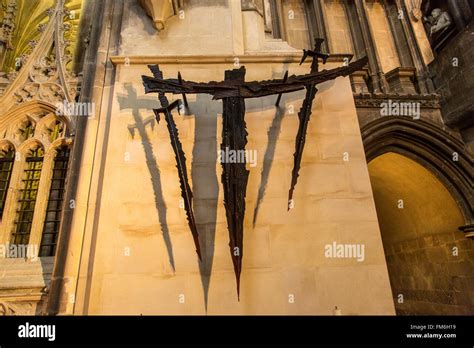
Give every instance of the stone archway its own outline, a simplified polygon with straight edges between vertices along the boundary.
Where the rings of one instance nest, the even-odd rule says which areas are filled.
[[[463,143],[457,138],[444,131],[439,126],[426,121],[395,117],[384,117],[365,125],[361,130],[367,162],[371,162],[375,158],[389,152],[401,154],[417,162],[427,169],[439,179],[448,190],[458,205],[464,218],[463,226],[458,226],[465,232],[467,237],[474,237],[474,190],[473,171],[474,161],[471,155],[466,151]]]
[[[474,294],[472,287],[474,280],[474,242],[468,238],[473,219],[472,180],[472,159],[459,140],[429,122],[400,118],[382,118],[363,127],[362,132],[371,180],[396,310],[401,315],[474,314]]]
[[[420,315],[451,314],[474,314],[472,286],[474,282],[474,269],[473,242],[465,237],[457,227],[463,223],[463,216],[454,199],[441,182],[427,169],[405,156],[390,152],[376,158],[369,163],[369,170],[394,300],[397,314]]]

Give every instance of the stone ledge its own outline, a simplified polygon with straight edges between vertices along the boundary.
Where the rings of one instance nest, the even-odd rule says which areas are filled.
[[[127,62],[132,65],[161,64],[208,64],[229,63],[233,64],[236,58],[238,58],[241,64],[250,63],[299,63],[303,54],[299,51],[293,51],[287,52],[281,51],[271,53],[235,55],[208,55],[204,56],[200,55],[175,55],[153,56],[114,56],[110,58],[111,62],[115,65],[123,65]],[[329,57],[328,62],[339,62],[343,63],[345,58],[352,58],[352,54],[334,54]],[[308,61],[306,64],[310,64]]]
[[[420,103],[421,108],[441,109],[440,94],[408,94],[388,93],[384,94],[362,93],[353,93],[354,96],[356,107],[361,108],[380,108],[382,102],[385,102],[390,99],[399,101],[408,102],[413,102]]]
[[[396,93],[407,94],[417,94],[414,82],[416,74],[416,69],[408,67],[399,67],[390,71],[385,74],[386,79],[389,84],[391,90]]]
[[[0,298],[7,295],[12,297],[12,293],[22,292],[35,293],[41,293],[43,288],[49,286],[50,280],[52,274],[54,262],[54,258],[50,257],[45,257],[35,261],[28,260],[17,258],[8,258],[0,259]]]

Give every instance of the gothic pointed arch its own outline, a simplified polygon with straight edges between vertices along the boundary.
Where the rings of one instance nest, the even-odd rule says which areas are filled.
[[[474,221],[474,211],[473,158],[465,149],[464,144],[457,138],[442,130],[433,124],[425,121],[394,117],[385,117],[372,122],[364,126],[361,130],[367,161],[371,161],[377,157],[389,152],[395,152],[414,160],[432,172],[447,188],[457,203],[463,215],[466,225],[464,229],[467,236],[471,236],[471,227]]]
[[[70,149],[73,142],[71,135],[71,123],[68,117],[58,112],[51,103],[37,100],[33,100],[14,107],[0,118],[0,150],[4,149],[5,155],[0,157],[3,175],[0,179],[0,208],[1,212],[0,237],[3,241],[28,242],[35,241],[38,245],[42,237],[42,231],[47,228],[50,239],[43,243],[45,248],[49,248],[44,254],[50,256],[54,255],[55,250],[54,246],[59,232],[57,222],[60,216],[55,216],[53,228],[49,217],[54,214],[58,215],[62,208],[62,202],[53,194],[62,196],[66,180],[69,156],[57,156],[58,149]]]

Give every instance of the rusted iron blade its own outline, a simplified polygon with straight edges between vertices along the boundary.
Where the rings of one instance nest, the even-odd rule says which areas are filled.
[[[275,105],[277,107],[279,107],[280,101],[281,101],[282,93],[279,93]],[[286,71],[284,76],[283,80],[284,84],[287,80],[288,78],[288,71]]]
[[[181,191],[181,195],[183,199],[189,227],[191,231],[199,260],[201,260],[201,254],[199,241],[199,237],[192,205],[193,201],[193,195],[188,180],[185,154],[182,148],[182,145],[179,139],[179,133],[173,118],[171,111],[174,107],[179,106],[179,103],[174,102],[170,104],[163,91],[158,94],[158,95],[162,108],[153,110],[158,121],[159,121],[160,113],[163,113],[165,117],[172,147],[175,154],[176,162],[180,184]],[[163,78],[162,72],[157,65],[150,65],[148,66],[156,78]]]
[[[184,104],[187,109],[189,109],[187,98],[185,93],[182,93],[182,96]],[[182,77],[180,72],[178,72],[178,80],[181,85],[182,83]]]
[[[221,160],[223,169],[221,178],[224,194],[224,204],[226,212],[227,222],[229,234],[229,245],[236,279],[238,300],[240,300],[240,280],[243,252],[243,229],[245,210],[245,201],[249,172],[246,168],[245,158],[244,160],[236,163],[229,163]],[[247,134],[245,120],[245,102],[243,98],[235,97],[223,98],[223,122],[221,151],[237,151],[236,153],[244,153],[247,142]],[[243,81],[245,77],[245,68],[237,69],[225,71],[225,80],[230,82],[233,81]]]
[[[363,68],[367,63],[367,58],[363,58],[348,65],[328,70],[298,76],[292,75],[284,83],[281,79],[273,80],[247,82],[241,81],[225,81],[217,82],[213,81],[206,83],[197,82],[182,80],[181,83],[176,79],[158,79],[146,76],[142,76],[143,81],[145,88],[145,93],[155,93],[160,92],[178,94],[211,94],[215,100],[231,97],[254,98],[283,93],[295,92],[303,89],[310,84],[317,84],[334,79],[340,76],[346,76],[354,72]]]
[[[288,212],[293,206],[293,193],[298,180],[306,137],[307,129],[312,112],[312,105],[317,92],[317,89],[315,83],[311,83],[305,86],[306,90],[306,95],[299,113],[298,112],[299,125],[295,143],[294,162],[288,198],[287,208]],[[304,55],[302,61],[303,63],[307,56],[309,56],[313,58],[311,66],[311,74],[318,73],[319,67],[319,63],[318,59],[322,58],[324,63],[329,56],[320,52],[321,47],[324,40],[317,38],[315,41],[315,46],[314,50],[304,50]]]

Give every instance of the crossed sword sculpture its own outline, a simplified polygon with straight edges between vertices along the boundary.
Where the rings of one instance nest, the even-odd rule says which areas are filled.
[[[355,71],[362,69],[367,63],[366,56],[346,66],[318,72],[320,57],[324,64],[330,55],[319,52],[324,39],[315,39],[315,50],[303,50],[304,54],[300,65],[309,57],[313,57],[310,74],[289,76],[287,71],[283,79],[260,81],[245,82],[245,67],[225,71],[225,80],[220,82],[212,81],[208,83],[195,82],[183,80],[178,72],[178,79],[163,79],[163,74],[157,65],[148,65],[154,77],[142,76],[146,94],[157,92],[162,108],[153,110],[158,123],[160,119],[160,114],[164,114],[170,136],[171,144],[175,154],[182,196],[190,229],[195,243],[197,253],[201,261],[199,239],[192,204],[193,198],[187,175],[186,160],[179,137],[177,128],[172,115],[172,110],[180,107],[180,99],[170,104],[164,93],[181,94],[186,105],[186,94],[212,94],[214,100],[223,99],[223,125],[221,150],[231,150],[240,151],[244,150],[247,143],[247,134],[245,120],[245,99],[261,97],[272,95],[278,95],[276,106],[278,107],[282,94],[306,89],[306,95],[299,113],[299,126],[295,144],[294,163],[289,194],[288,211],[292,202],[294,189],[298,179],[302,156],[306,138],[306,133],[311,114],[313,101],[317,92],[316,84],[335,79],[340,76],[346,76]],[[221,163],[223,169],[221,179],[224,191],[224,203],[230,240],[229,245],[236,279],[238,300],[240,297],[240,280],[243,252],[243,231],[245,208],[245,198],[249,173],[245,163]]]

